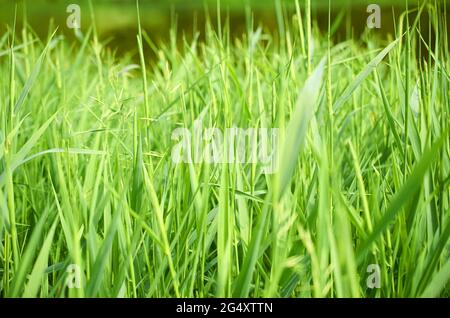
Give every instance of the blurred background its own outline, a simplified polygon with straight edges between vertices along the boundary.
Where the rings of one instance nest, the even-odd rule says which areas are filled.
[[[140,0],[141,24],[154,43],[169,40],[171,26],[176,25],[176,37],[181,40],[184,35],[189,38],[196,32],[202,34],[208,16],[216,27],[219,13],[223,23],[228,16],[231,35],[238,37],[246,30],[246,17],[252,16],[254,20],[254,27],[262,26],[265,33],[279,34],[279,20],[281,11],[285,19],[291,19],[295,9],[295,0]],[[92,0],[94,12],[92,16],[88,0],[0,0],[0,36],[13,25],[15,8],[17,7],[17,30],[21,29],[25,16],[27,22],[40,38],[44,38],[58,26],[59,32],[68,38],[74,38],[74,32],[65,25],[69,14],[65,10],[69,4],[79,4],[81,11],[81,32],[86,32],[91,25],[93,17],[100,38],[112,49],[119,54],[136,50],[137,17],[135,0]],[[382,11],[382,28],[375,31],[379,37],[386,37],[394,32],[394,16],[396,20],[405,8],[406,0],[311,0],[314,22],[325,33],[328,27],[328,4],[331,3],[331,24],[336,23],[337,28],[333,36],[335,41],[346,38],[351,34],[356,38],[367,31],[366,20],[369,15],[366,11],[368,5],[372,3],[380,4]],[[414,7],[426,0],[408,0],[409,6]],[[305,0],[299,0],[300,7],[304,8]]]

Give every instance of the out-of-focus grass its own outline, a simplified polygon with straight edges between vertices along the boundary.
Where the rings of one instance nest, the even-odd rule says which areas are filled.
[[[444,3],[422,2],[417,11],[430,22],[426,29],[404,13],[396,24],[396,33],[388,42],[380,41],[373,30],[364,34],[358,42],[350,37],[343,43],[331,43],[331,38],[312,25],[310,12],[298,7],[294,18],[277,6],[279,37],[273,37],[255,26],[249,13],[245,35],[233,40],[226,20],[208,21],[204,27],[205,41],[186,40],[180,49],[175,31],[167,44],[156,45],[140,28],[136,47],[141,59],[137,66],[126,57],[118,59],[106,48],[92,26],[75,45],[50,32],[48,39],[40,40],[27,25],[21,32],[6,32],[0,39],[0,143],[0,296],[79,297],[263,296],[298,297],[392,297],[449,296],[450,176],[449,56],[446,11]],[[278,127],[281,132],[278,173],[266,175],[258,164],[173,164],[171,132],[178,127],[189,127],[203,113],[203,127]],[[81,288],[68,288],[66,270],[71,263],[80,267],[82,274]],[[381,289],[369,289],[366,283],[370,263],[380,266]],[[148,62],[145,46],[155,51],[156,60]],[[428,32],[436,34],[433,43],[423,40]],[[213,31],[212,24],[218,25],[220,33]]]
[[[273,14],[278,0],[249,0],[245,1],[237,0],[195,0],[191,1],[177,0],[162,0],[158,1],[152,0],[141,0],[140,9],[143,16],[143,27],[156,31],[164,32],[168,29],[174,12],[178,17],[178,27],[191,28],[192,21],[195,14],[199,20],[206,9],[211,14],[216,14],[218,5],[223,14],[230,13],[232,19],[231,30],[234,30],[239,20],[243,18],[243,14],[247,8],[251,8],[265,25],[274,18]],[[96,0],[95,5],[95,13],[97,28],[102,34],[126,28],[136,28],[135,13],[135,1],[131,0],[114,1],[106,0]],[[47,31],[49,20],[63,28],[68,15],[66,11],[67,6],[75,1],[68,0],[57,0],[53,1],[43,0],[28,1],[24,0],[18,2],[28,12],[28,21],[39,34]],[[333,13],[337,14],[342,10],[356,10],[363,10],[372,1],[364,0],[335,0],[330,2]],[[0,31],[3,31],[5,24],[12,23],[16,3],[8,0],[0,0],[1,9],[0,14]],[[401,1],[389,1],[384,0],[376,2],[387,10],[386,16],[391,16],[393,8],[399,12],[405,7],[405,3]],[[88,28],[91,23],[88,0],[80,0],[75,2],[80,6],[82,15],[82,27]],[[311,6],[315,13],[327,15],[328,7],[328,0],[312,1]],[[280,0],[284,9],[291,12],[295,11],[295,1],[287,0]],[[326,28],[326,19],[317,22]],[[304,4],[302,0],[299,5],[304,10]],[[356,14],[351,18],[358,19],[360,15]],[[22,22],[20,14],[17,22]]]

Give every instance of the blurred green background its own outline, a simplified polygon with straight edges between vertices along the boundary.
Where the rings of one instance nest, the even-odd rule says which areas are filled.
[[[250,8],[255,22],[255,27],[262,25],[265,32],[276,34],[278,30],[277,15],[276,7],[278,2],[283,9],[284,16],[291,19],[295,9],[295,0],[140,0],[140,8],[143,27],[156,44],[162,41],[168,41],[171,27],[176,22],[177,36],[180,40],[184,34],[190,38],[194,32],[199,32],[201,36],[205,23],[206,15],[210,17],[213,22],[217,21],[218,2],[220,2],[220,13],[223,21],[229,16],[231,36],[240,36],[246,29],[246,9]],[[39,37],[44,37],[56,27],[68,38],[73,38],[73,31],[66,27],[66,20],[69,15],[66,11],[68,4],[78,4],[81,9],[81,31],[85,33],[92,24],[88,0],[0,0],[0,31],[2,35],[8,26],[13,25],[14,11],[17,6],[17,29],[20,30],[25,15],[29,24]],[[109,47],[121,53],[134,51],[136,47],[137,19],[135,0],[92,0],[97,31],[102,39],[107,41]],[[393,17],[397,19],[405,7],[405,0],[331,0],[331,23],[335,22],[338,17],[343,17],[335,36],[337,41],[346,38],[350,35],[357,37],[366,30],[366,20],[369,14],[365,11],[368,4],[377,3],[382,7],[382,28],[376,31],[380,37],[385,37],[394,32]],[[314,20],[317,26],[326,32],[328,25],[328,0],[312,0]],[[415,7],[424,0],[408,0],[409,6]],[[304,7],[305,0],[299,0],[300,6]]]

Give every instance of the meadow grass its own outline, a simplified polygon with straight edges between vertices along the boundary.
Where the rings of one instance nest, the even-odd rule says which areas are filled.
[[[316,28],[308,0],[304,6],[297,5],[294,17],[286,13],[280,1],[276,1],[278,29],[274,36],[253,23],[251,11],[247,11],[247,31],[239,38],[231,38],[228,19],[208,20],[199,37],[177,41],[181,37],[174,23],[170,42],[157,44],[140,27],[137,37],[137,60],[128,55],[118,58],[98,37],[95,24],[78,36],[79,43],[67,42],[51,25],[47,39],[39,39],[27,24],[18,32],[13,25],[0,39],[0,260],[0,296],[5,297],[384,297],[450,297],[450,201],[450,60],[445,2],[423,1],[396,20],[396,34],[381,38],[382,30],[367,30],[361,38],[332,43],[334,26],[330,18],[328,32]],[[171,132],[180,127],[192,128],[195,119],[202,117],[204,127],[277,127],[280,131],[277,174],[265,174],[259,164],[173,163]],[[71,264],[78,266],[82,275],[80,288],[68,288]],[[371,264],[379,265],[380,288],[368,288]],[[155,52],[156,59],[149,60],[145,53],[146,46]],[[418,22],[421,15],[427,19],[427,25]]]

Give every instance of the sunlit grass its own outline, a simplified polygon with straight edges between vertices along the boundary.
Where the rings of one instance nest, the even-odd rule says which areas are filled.
[[[278,4],[278,36],[273,37],[254,24],[248,13],[246,35],[232,39],[227,20],[208,21],[200,36],[178,43],[175,28],[168,44],[155,44],[145,30],[138,29],[136,62],[130,57],[117,58],[100,40],[93,25],[75,45],[50,30],[48,39],[38,39],[29,26],[18,32],[10,31],[0,37],[0,253],[0,295],[4,297],[215,297],[421,297],[448,297],[450,273],[450,141],[450,61],[445,4],[426,1],[396,22],[396,32],[385,42],[374,29],[359,38],[337,43],[314,27],[311,14],[298,5],[296,16],[286,16]],[[205,127],[280,128],[279,169],[275,174],[264,174],[259,164],[174,164],[171,157],[173,129],[183,127],[193,129],[193,121],[201,116]],[[67,288],[68,265],[75,264],[82,270],[81,288]],[[380,288],[367,288],[370,264],[380,267]],[[144,47],[153,50],[157,59],[147,59]],[[419,24],[416,15],[427,17],[428,25]],[[427,42],[429,32],[436,40]]]

